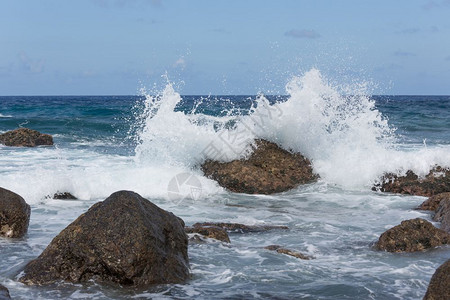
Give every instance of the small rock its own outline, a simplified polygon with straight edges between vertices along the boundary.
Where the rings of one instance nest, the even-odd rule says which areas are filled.
[[[277,144],[264,140],[256,140],[254,151],[248,159],[235,160],[230,162],[225,163],[209,160],[202,164],[201,168],[206,176],[217,181],[219,185],[233,192],[252,194],[270,194],[283,192],[296,187],[301,184],[311,183],[317,180],[318,176],[314,174],[309,160],[298,153],[292,153],[281,148]]]
[[[433,226],[430,222],[420,218],[410,220],[402,221],[401,224],[394,227],[388,230],[381,235],[378,241],[375,245],[375,249],[391,252],[408,252],[421,251],[450,243],[450,234]]]
[[[439,166],[435,166],[424,178],[419,178],[413,171],[409,170],[407,171],[405,176],[399,176],[392,174],[387,174],[381,179],[381,183],[373,187],[372,190],[377,191],[405,194],[430,197],[441,193],[450,192],[450,168],[443,168]]]
[[[450,198],[446,198],[441,201],[438,208],[436,210],[433,220],[440,222],[441,222],[441,229],[446,230],[444,231],[450,232]]]
[[[7,288],[0,284],[0,300],[10,300],[11,298],[9,292],[9,290]]]
[[[262,232],[272,230],[285,230],[290,229],[286,226],[280,225],[247,225],[236,223],[225,223],[205,222],[203,223],[196,223],[193,225],[194,227],[199,226],[214,226],[222,228],[230,232],[246,233],[251,232]]]
[[[30,207],[21,196],[18,195],[13,192],[6,189],[0,188],[0,236],[3,236],[11,238],[19,238],[24,236],[27,232],[29,224],[30,216]]]
[[[70,193],[68,192],[58,192],[53,195],[53,199],[64,200],[77,200],[77,198]]]
[[[425,295],[424,300],[446,300],[450,299],[450,259],[449,259],[437,269],[432,277]]]
[[[105,200],[94,205],[67,227],[57,236],[53,240],[40,256],[26,265],[23,276],[18,280],[27,284],[47,284],[62,280],[75,283],[86,282],[92,280],[102,282],[133,286],[144,286],[152,284],[183,283],[189,277],[188,240],[184,230],[184,222],[173,214],[162,209],[132,191],[120,191],[113,194]]]
[[[191,227],[185,227],[185,232],[188,233],[197,233],[201,235],[206,237],[211,238],[228,243],[230,243],[230,240],[228,235],[226,231],[222,228],[215,226],[197,226],[195,225]]]
[[[425,210],[436,211],[436,210],[439,206],[440,202],[444,199],[450,199],[450,192],[446,192],[448,193],[441,193],[430,197],[425,201],[417,208],[420,210]]]
[[[20,128],[15,130],[9,131],[0,135],[0,143],[6,146],[25,147],[33,147],[43,145],[53,145],[53,140],[52,136],[47,134],[43,134],[35,130],[30,129],[26,128]]]
[[[270,245],[263,248],[271,251],[275,251],[279,253],[284,254],[295,257],[300,259],[307,260],[313,259],[313,257],[303,254],[299,252],[284,248],[279,245]]]

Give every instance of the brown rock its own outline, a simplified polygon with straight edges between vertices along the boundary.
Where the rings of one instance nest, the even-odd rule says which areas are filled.
[[[394,227],[388,230],[381,235],[378,241],[375,245],[375,249],[391,252],[406,252],[423,251],[438,246],[450,243],[450,234],[433,226],[430,222],[420,218],[410,220],[402,221],[401,224]]]
[[[0,135],[0,143],[6,146],[25,147],[33,147],[41,145],[53,145],[53,140],[52,136],[47,134],[43,134],[37,131],[26,128],[18,128],[20,129],[12,130]]]
[[[387,192],[423,196],[428,196],[428,197],[442,193],[450,192],[450,169],[436,166],[430,173],[423,178],[419,178],[415,173],[410,170],[407,172],[405,176],[399,176],[392,174],[387,174],[382,178],[381,183],[372,188],[374,190],[378,190],[383,192]]]
[[[213,226],[222,228],[230,232],[237,232],[241,233],[254,232],[262,232],[272,230],[285,230],[290,229],[286,226],[278,225],[247,225],[236,223],[223,223],[206,222],[202,223],[196,223],[193,225],[194,227],[199,226]]]
[[[437,209],[433,218],[433,220],[440,222],[441,222],[441,229],[446,230],[444,231],[450,232],[450,198],[444,198],[440,203],[438,208]]]
[[[449,259],[437,269],[432,277],[430,282],[426,293],[423,300],[446,300],[450,299],[450,259]]]
[[[11,299],[9,292],[9,290],[7,288],[0,284],[0,300],[7,300]]]
[[[419,206],[418,209],[422,210],[426,210],[435,211],[439,206],[440,202],[444,199],[450,199],[450,192],[446,193],[441,193],[430,197]]]
[[[6,189],[0,188],[0,236],[3,236],[11,238],[18,238],[23,237],[26,233],[28,229],[30,217],[30,207],[25,201],[22,197]]]
[[[46,284],[61,280],[78,283],[92,280],[123,285],[142,286],[153,284],[180,283],[186,280],[189,276],[189,266],[187,250],[188,242],[184,229],[184,222],[173,214],[162,209],[132,191],[120,191],[113,194],[105,200],[94,205],[61,232],[50,244],[37,259],[33,260],[25,267],[24,274],[19,280],[27,284]]]
[[[211,238],[228,243],[230,243],[230,240],[226,230],[216,226],[198,226],[194,225],[193,227],[185,227],[186,234],[187,233],[197,233],[201,235],[206,237]]]
[[[255,149],[248,159],[235,160],[230,162],[224,163],[209,160],[203,163],[201,167],[206,176],[217,181],[223,187],[234,192],[252,194],[270,194],[277,193],[289,190],[301,184],[311,183],[319,177],[314,174],[309,160],[298,153],[292,153],[281,148],[274,143],[263,140],[257,140]]]
[[[313,257],[303,254],[299,252],[284,248],[279,245],[270,245],[263,248],[271,251],[275,251],[279,253],[284,254],[295,257],[300,259],[307,260],[313,259]]]

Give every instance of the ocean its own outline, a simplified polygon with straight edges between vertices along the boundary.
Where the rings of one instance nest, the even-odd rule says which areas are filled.
[[[415,210],[425,197],[374,192],[370,189],[385,172],[403,174],[410,169],[423,176],[435,165],[450,167],[450,96],[376,96],[368,94],[364,87],[332,85],[316,69],[291,79],[286,87],[286,95],[211,96],[183,96],[170,82],[157,93],[144,92],[134,96],[0,96],[0,133],[25,126],[54,136],[55,145],[50,147],[20,148],[0,146],[0,186],[20,194],[31,206],[31,219],[27,237],[18,240],[0,239],[0,283],[8,288],[13,299],[319,299],[422,299],[435,269],[450,257],[450,246],[442,247],[425,252],[401,254],[376,251],[371,247],[381,233],[405,220],[420,217],[432,221],[429,212]],[[91,282],[84,284],[63,283],[46,286],[25,286],[17,280],[25,264],[39,255],[56,235],[92,205],[118,190],[131,190],[180,217],[189,225],[198,222],[232,222],[250,225],[287,225],[289,229],[244,234],[230,233],[231,244],[216,242],[189,245],[189,253],[192,279],[184,284],[160,285],[142,289],[101,285]],[[203,175],[198,166],[206,159],[231,160],[249,155],[249,144],[256,138],[263,138],[277,143],[284,148],[300,152],[311,160],[315,172],[321,176],[318,182],[275,195],[248,195],[228,192]],[[311,260],[303,260],[263,249],[273,243],[315,257]],[[57,192],[70,192],[79,200],[56,200],[49,197]],[[194,179],[195,185],[180,184],[176,179],[187,175]]]

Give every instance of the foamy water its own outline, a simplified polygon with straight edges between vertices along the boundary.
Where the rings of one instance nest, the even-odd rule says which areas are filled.
[[[12,296],[17,299],[106,298],[188,298],[207,299],[216,298],[403,299],[421,299],[435,268],[450,256],[448,247],[422,253],[406,254],[391,254],[372,250],[371,245],[382,232],[406,219],[418,217],[430,219],[429,213],[413,210],[425,198],[375,193],[369,189],[385,172],[403,173],[410,169],[423,176],[436,164],[450,167],[450,141],[446,138],[444,125],[440,136],[430,143],[405,143],[390,119],[377,106],[364,84],[349,86],[334,86],[314,68],[301,76],[292,78],[286,87],[287,96],[278,101],[263,95],[254,96],[249,107],[229,107],[217,113],[205,113],[202,108],[217,105],[214,98],[203,97],[187,111],[179,110],[184,100],[170,83],[157,95],[144,94],[133,107],[123,109],[120,99],[105,106],[104,99],[63,99],[49,106],[43,99],[39,112],[0,112],[5,131],[20,124],[34,124],[55,137],[55,147],[21,148],[0,147],[0,185],[21,195],[33,207],[29,233],[24,240],[0,240],[0,250],[4,258],[0,264],[0,282],[9,288]],[[158,286],[143,290],[107,287],[95,284],[77,285],[64,284],[47,287],[28,287],[17,282],[17,275],[26,263],[37,256],[59,232],[93,204],[122,189],[135,191],[160,206],[183,218],[188,225],[198,222],[211,221],[237,222],[247,224],[286,224],[291,230],[251,234],[231,234],[232,245],[217,243],[189,246],[189,253],[193,278],[188,284]],[[228,192],[200,173],[199,166],[205,159],[232,160],[249,155],[254,138],[263,138],[277,143],[286,149],[301,152],[311,160],[315,171],[321,176],[319,182],[276,195],[242,195]],[[303,261],[263,249],[270,244],[278,244],[314,256],[315,260]],[[170,183],[182,173],[198,180],[188,186],[179,186],[179,197],[170,197],[175,193]],[[80,200],[55,200],[46,197],[57,192],[70,192]],[[45,119],[40,119],[42,114],[49,114]]]

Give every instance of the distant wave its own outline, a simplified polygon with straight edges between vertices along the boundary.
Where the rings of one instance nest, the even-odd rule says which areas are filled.
[[[14,116],[10,115],[4,115],[0,113],[0,118],[11,118]]]

